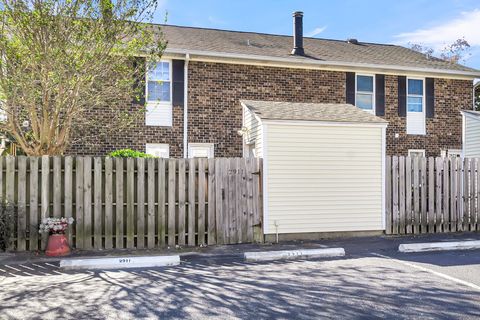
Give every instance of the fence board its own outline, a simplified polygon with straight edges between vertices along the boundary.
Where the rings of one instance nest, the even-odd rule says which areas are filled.
[[[166,214],[166,174],[165,169],[166,169],[165,165],[166,163],[164,159],[158,159],[157,163],[158,165],[158,210],[157,222],[158,242],[158,246],[164,246],[166,242],[167,219]]]
[[[413,219],[412,206],[412,190],[413,192],[412,183],[412,159],[409,155],[405,159],[406,162],[405,167],[406,172],[405,176],[406,182],[405,181],[406,189],[406,233],[410,235],[413,231],[412,223]]]
[[[436,197],[435,199],[436,203],[435,226],[435,232],[439,233],[440,232],[442,231],[442,221],[443,211],[442,207],[443,203],[442,192],[442,183],[443,163],[443,159],[441,158],[437,158],[435,159],[436,165],[436,176],[435,193]]]
[[[421,214],[420,207],[421,203],[420,196],[420,190],[421,182],[419,157],[412,157],[413,165],[413,183],[414,187],[413,192],[413,203],[414,201],[413,209],[414,207],[413,214],[413,230],[417,235],[420,231],[420,220]]]
[[[254,162],[254,158],[246,158],[246,181],[245,185],[246,195],[246,239],[252,239],[253,237],[254,222],[253,211],[253,182]]]
[[[39,173],[38,157],[29,157],[30,172],[29,201],[29,219],[30,217],[29,226],[29,250],[38,250],[38,227],[39,223],[38,214],[38,192],[39,188],[38,171]],[[0,167],[3,162],[3,159],[0,159]]]
[[[102,158],[96,156],[94,159],[94,212],[93,216],[94,230],[94,249],[102,249],[102,191]]]
[[[104,231],[105,243],[104,245],[105,249],[109,249],[113,248],[113,212],[113,162],[112,158],[108,157],[105,160],[105,210]]]
[[[216,187],[216,164],[215,159],[208,159],[208,204],[208,217],[207,221],[208,237],[208,245],[212,245],[216,243],[216,239],[217,235],[216,232],[216,203],[215,196],[218,195],[220,191]]]
[[[6,161],[6,182],[5,187],[7,206],[14,206],[15,202],[15,165],[16,161],[15,157],[11,156],[7,156]],[[15,246],[14,242],[12,240],[7,247],[9,250],[13,250]],[[10,235],[13,240],[14,236],[14,223],[13,221],[9,229],[12,230],[12,234]]]
[[[452,204],[451,197],[450,189],[452,188],[450,184],[452,180],[451,175],[451,162],[449,158],[445,158],[443,162],[444,173],[443,182],[443,196],[444,200],[443,221],[443,232],[450,232],[450,214],[452,210],[450,206]]]
[[[41,175],[41,220],[45,219],[45,218],[49,217],[50,195],[50,158],[47,156],[42,156]],[[41,249],[45,249],[46,246],[47,236],[46,234],[42,234],[41,239]],[[8,156],[7,158],[7,166],[8,164]],[[8,182],[8,174],[6,178]],[[8,200],[8,194],[7,197]]]
[[[198,244],[202,245],[207,243],[205,236],[206,232],[205,226],[206,226],[205,208],[206,204],[206,192],[207,186],[206,173],[205,171],[207,162],[206,159],[200,158],[198,161],[198,219],[198,223],[197,227],[198,233]]]
[[[392,182],[393,180],[392,187],[392,207],[393,219],[392,217],[393,225],[393,232],[396,234],[400,233],[399,226],[399,210],[398,199],[399,193],[398,162],[398,158],[399,157],[396,156],[392,157]]]
[[[197,162],[195,158],[189,159],[188,178],[188,218],[187,216],[188,224],[188,230],[187,228],[188,236],[188,242],[187,242],[189,246],[194,246],[196,242],[195,235],[196,220],[195,217],[196,189],[195,186],[197,180],[196,177],[196,162]]]
[[[128,157],[127,162],[127,173],[126,177],[127,181],[127,188],[126,195],[127,199],[126,214],[126,248],[135,248],[135,186],[135,164],[134,159]]]
[[[421,233],[426,233],[427,231],[427,183],[426,162],[426,158],[424,157],[420,157],[421,182],[421,214],[420,218],[421,224]]]
[[[478,161],[478,159],[471,159],[470,176],[470,190],[469,194],[470,198],[470,208],[469,215],[468,230],[470,231],[474,231],[475,229],[475,218],[476,207],[475,209],[476,201],[476,184],[475,180]]]
[[[428,216],[428,232],[433,234],[435,223],[435,209],[434,205],[435,201],[435,160],[433,157],[429,157],[428,160],[428,212],[427,210]]]
[[[124,241],[124,168],[124,158],[116,158],[115,161],[115,224],[115,248],[125,248]]]
[[[77,157],[75,163],[75,180],[76,184],[75,189],[76,193],[75,204],[75,240],[76,248],[83,249],[85,240],[84,233],[84,195],[83,191],[84,169],[84,157]]]
[[[62,181],[62,159],[58,156],[53,157],[53,216],[58,218],[63,216],[61,209],[62,193],[61,185]]]
[[[64,204],[63,209],[64,207],[64,213],[63,215],[67,218],[73,217],[73,176],[73,159],[70,155],[64,158],[64,170],[63,174],[64,178]],[[72,233],[72,228],[70,225],[68,232],[68,237],[69,243],[72,243],[73,236]]]
[[[84,249],[91,249],[92,247],[92,214],[92,157],[84,157],[84,179],[83,183],[84,191]]]
[[[216,189],[215,198],[215,214],[217,241],[218,244],[224,244],[226,236],[226,231],[223,227],[226,219],[225,215],[223,213],[223,199],[225,196],[223,173],[226,162],[219,159],[215,159],[215,191]]]
[[[137,243],[136,247],[140,249],[145,248],[145,158],[137,158],[137,174],[136,178],[137,184],[137,190],[136,209],[137,216],[136,220],[137,226],[136,235]]]
[[[178,166],[178,243],[181,247],[186,244],[186,231],[185,227],[186,217],[186,159],[178,159]]]
[[[405,188],[406,190],[405,181],[405,157],[401,156],[400,155],[398,165],[399,171],[398,175],[399,183],[399,208],[398,212],[399,216],[399,233],[404,235],[405,231],[406,220],[405,211],[406,207],[405,198]]]
[[[168,246],[175,246],[176,242],[176,202],[175,198],[176,194],[176,160],[169,160],[168,163]]]
[[[260,243],[264,241],[263,226],[263,170],[263,158],[259,158],[254,160],[254,173],[257,178],[254,178],[253,187],[254,185],[254,190],[258,196],[255,197],[253,202],[254,204],[254,242]]]
[[[469,208],[470,200],[470,188],[469,184],[470,170],[470,159],[464,157],[463,162],[463,190],[462,205],[461,222],[460,226],[462,231],[467,231],[468,229]]]
[[[476,166],[477,170],[476,175],[476,202],[475,221],[476,227],[471,228],[477,231],[480,231],[480,163],[479,159],[476,159]]]
[[[16,249],[22,251],[26,250],[26,242],[27,234],[26,236],[27,226],[27,209],[26,205],[27,187],[27,160],[25,156],[19,156],[18,159],[18,168],[17,203],[17,242]]]
[[[154,248],[155,246],[155,194],[155,159],[151,158],[147,160],[147,221],[146,219],[147,225],[147,248]]]

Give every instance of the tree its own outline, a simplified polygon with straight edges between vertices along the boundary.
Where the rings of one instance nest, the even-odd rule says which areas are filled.
[[[438,53],[438,58],[453,63],[458,63],[462,60],[465,60],[469,55],[470,45],[464,38],[460,38],[455,40],[452,44],[448,45],[441,49]],[[436,52],[433,48],[427,46],[423,46],[418,44],[409,43],[410,48],[415,51],[425,54],[426,56],[430,58],[434,57]]]
[[[157,6],[156,0],[0,0],[1,11],[0,42],[0,89],[1,109],[6,117],[0,124],[0,130],[13,137],[27,155],[62,155],[70,144],[83,139],[90,139],[89,135],[104,135],[127,126],[144,110],[137,105],[127,109],[120,101],[132,101],[132,97],[140,97],[142,86],[137,84],[144,79],[145,63],[138,63],[139,56],[151,63],[159,60],[167,43],[160,32],[154,32],[153,27],[145,22],[151,21]],[[101,114],[109,116],[101,118]]]

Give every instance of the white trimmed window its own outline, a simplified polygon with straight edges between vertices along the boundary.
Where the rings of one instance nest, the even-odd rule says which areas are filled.
[[[161,158],[169,158],[169,145],[167,144],[155,144],[151,143],[153,144],[146,144],[146,153],[150,155]]]
[[[426,135],[425,120],[425,83],[424,79],[412,78],[408,78],[407,81],[407,134],[418,135]]]
[[[162,60],[153,64],[147,63],[146,86],[146,125],[153,126],[172,126],[172,82],[171,84],[172,74],[171,61],[166,60]]]
[[[409,149],[408,152],[408,156],[413,157],[425,157],[425,150],[423,149]]]
[[[189,143],[188,146],[188,157],[191,158],[213,158],[214,156],[214,144],[212,143]]]
[[[374,75],[360,74],[356,74],[356,88],[355,103],[357,107],[364,110],[375,114],[375,80]]]
[[[451,157],[461,157],[462,153],[462,150],[458,149],[448,149],[448,156]]]

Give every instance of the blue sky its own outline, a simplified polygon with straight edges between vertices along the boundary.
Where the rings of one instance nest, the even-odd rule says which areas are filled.
[[[291,13],[297,10],[304,11],[304,34],[316,37],[338,39],[356,38],[361,41],[400,44],[405,46],[409,42],[421,44],[439,49],[459,38],[464,37],[472,45],[471,56],[463,63],[480,70],[480,0],[403,0],[399,1],[387,0],[305,0],[301,1],[287,0],[243,0],[239,1],[221,0],[159,0],[159,8],[157,12],[155,22],[163,22],[166,10],[168,14],[167,23],[178,25],[291,35],[292,31],[292,22]]]

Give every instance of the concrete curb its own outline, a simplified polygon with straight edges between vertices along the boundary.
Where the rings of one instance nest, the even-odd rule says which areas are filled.
[[[336,257],[345,256],[345,250],[342,248],[326,248],[322,249],[314,249],[292,250],[275,251],[253,252],[244,252],[244,259],[247,261],[264,261],[286,259],[318,258],[327,257]]]
[[[414,252],[437,251],[460,250],[480,249],[480,240],[471,240],[473,241],[466,240],[468,241],[446,242],[442,242],[420,243],[400,244],[398,250],[398,251],[403,252]]]
[[[171,266],[180,264],[180,255],[171,255],[169,256],[125,256],[102,258],[76,259],[66,259],[60,261],[60,268],[65,269],[113,269],[136,268],[150,267]]]

